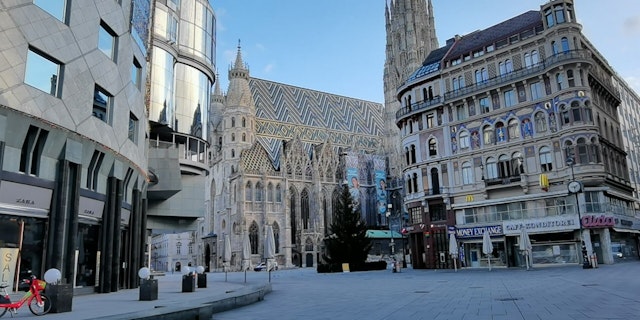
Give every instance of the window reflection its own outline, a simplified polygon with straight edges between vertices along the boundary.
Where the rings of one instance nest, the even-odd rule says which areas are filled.
[[[135,84],[138,89],[141,89],[141,78],[142,68],[140,64],[137,60],[138,59],[134,58],[131,70],[131,77],[133,84]]]
[[[115,33],[103,22],[101,22],[99,30],[98,43],[98,48],[113,60],[115,61]]]
[[[46,57],[30,48],[27,55],[27,61],[24,82],[36,88],[55,96],[59,96],[58,84],[60,79],[60,73],[61,69],[59,64],[55,62],[50,58]]]
[[[106,123],[109,123],[109,118],[108,118],[111,107],[111,103],[112,103],[110,95],[105,91],[96,85],[94,91],[93,112],[93,116],[98,118]]]
[[[34,0],[33,3],[59,20],[64,22],[65,15],[66,1],[64,0]]]
[[[132,142],[137,143],[137,139],[138,121],[137,117],[132,113],[130,113],[129,123],[128,136],[129,140],[134,141]]]

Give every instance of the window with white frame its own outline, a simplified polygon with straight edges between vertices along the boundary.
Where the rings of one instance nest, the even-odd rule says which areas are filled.
[[[463,184],[467,185],[469,184],[473,184],[473,175],[472,168],[470,162],[463,162],[462,167],[462,180]]]
[[[562,73],[556,73],[555,77],[558,90],[560,90],[564,89],[564,77]]]
[[[549,172],[553,170],[553,164],[551,152],[550,148],[546,146],[544,146],[539,149],[539,157],[541,169],[542,172]]]
[[[483,98],[478,99],[481,112],[482,113],[488,113],[491,111],[490,108],[490,102],[488,97],[483,97]]]
[[[494,179],[498,178],[497,162],[495,158],[493,157],[488,157],[486,163],[486,174],[488,179]]]
[[[469,148],[470,144],[470,139],[469,132],[465,130],[464,130],[460,132],[459,137],[459,146],[461,149],[465,149]]]
[[[515,90],[509,90],[504,92],[504,95],[505,107],[515,106],[513,105],[517,104],[517,100],[515,92]]]
[[[534,100],[540,99],[544,97],[543,85],[542,84],[539,80],[538,82],[531,83],[530,86],[531,99]]]
[[[513,65],[510,59],[508,59],[499,63],[499,72],[501,76],[503,76],[513,72]]]
[[[570,51],[569,42],[567,38],[565,37],[564,36],[561,40],[562,49],[563,53],[568,53]]]
[[[463,120],[467,118],[466,112],[464,106],[465,105],[459,105],[455,107],[457,108],[456,109],[457,119],[459,121]]]
[[[538,52],[537,50],[533,50],[533,51],[525,53],[524,57],[525,63],[525,67],[527,68],[531,68],[538,65],[539,63],[539,57]]]

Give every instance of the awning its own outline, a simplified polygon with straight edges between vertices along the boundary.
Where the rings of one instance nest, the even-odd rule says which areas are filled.
[[[380,239],[402,238],[403,238],[403,235],[395,231],[392,232],[388,230],[367,230],[366,236],[367,238]]]
[[[640,230],[624,229],[617,228],[613,228],[614,231],[618,232],[622,232],[633,233],[640,234]]]

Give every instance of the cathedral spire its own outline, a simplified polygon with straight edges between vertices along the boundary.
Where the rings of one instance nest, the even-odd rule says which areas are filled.
[[[235,62],[229,71],[229,80],[236,78],[240,78],[248,80],[249,78],[249,72],[248,68],[244,63],[242,57],[242,53],[241,49],[240,40],[238,40],[237,53],[236,57]]]
[[[241,41],[239,38],[238,42],[236,59],[235,61],[234,68],[243,68],[244,66],[243,59],[242,61],[241,45]]]
[[[384,73],[385,121],[386,125],[385,130],[385,154],[389,157],[390,173],[391,178],[401,177],[401,167],[402,153],[399,133],[395,123],[395,115],[401,106],[397,99],[397,88],[416,70],[420,67],[430,52],[438,48],[438,42],[436,36],[432,0],[385,0],[387,5],[385,7],[386,29],[386,57],[384,67]]]

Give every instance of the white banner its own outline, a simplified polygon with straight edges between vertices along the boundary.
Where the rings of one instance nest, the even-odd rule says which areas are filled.
[[[17,262],[19,257],[19,248],[0,248],[0,283],[7,284],[12,286],[15,279],[15,274],[17,266]]]

